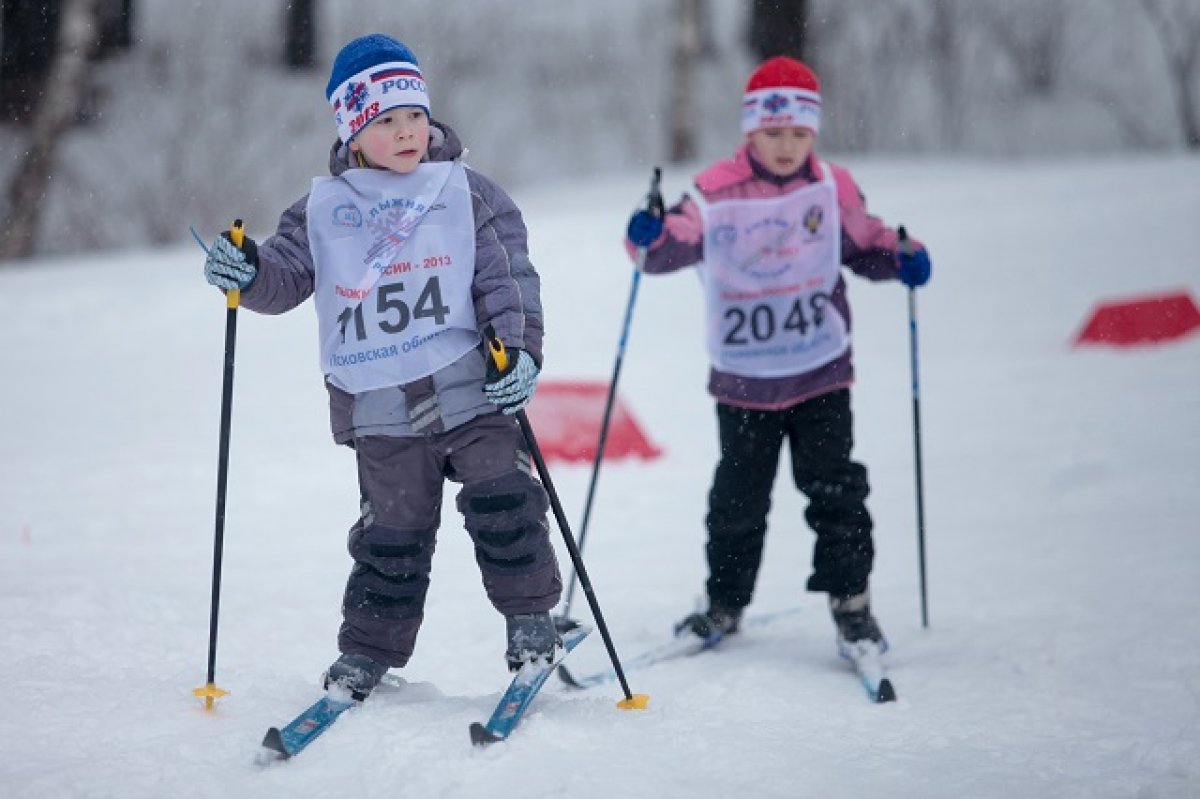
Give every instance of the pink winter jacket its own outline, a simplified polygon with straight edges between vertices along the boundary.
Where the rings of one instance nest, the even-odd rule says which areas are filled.
[[[777,378],[749,378],[711,369],[707,390],[720,402],[746,408],[769,410],[786,408],[830,391],[851,386],[854,376],[850,349],[842,356],[814,370]],[[875,281],[899,279],[895,256],[898,233],[867,212],[865,199],[847,169],[826,162],[833,171],[840,210],[843,264],[862,277]],[[708,202],[741,198],[768,198],[782,195],[824,178],[821,163],[813,155],[795,175],[781,180],[756,162],[745,144],[730,159],[720,161],[695,177],[696,188]],[[667,213],[663,234],[648,250],[644,268],[646,274],[663,274],[696,264],[703,259],[704,228],[700,207],[687,195]],[[831,300],[850,328],[851,321],[844,280],[839,278]],[[632,255],[636,250],[630,241],[625,242]]]

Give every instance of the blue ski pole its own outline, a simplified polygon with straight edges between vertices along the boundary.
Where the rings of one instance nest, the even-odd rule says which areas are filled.
[[[910,357],[912,381],[912,399],[914,434],[914,448],[916,504],[922,626],[928,629],[928,613],[926,571],[922,449],[921,444],[920,401],[918,342],[918,327],[915,288],[908,287],[908,307],[910,342]],[[913,249],[904,226],[899,226],[898,231],[900,252],[911,253]]]
[[[581,551],[585,544],[600,469],[605,450],[616,393],[640,281],[647,254],[648,247],[639,247],[638,253],[625,312],[612,375],[609,385],[580,527],[578,545]],[[661,218],[666,212],[660,190],[661,168],[654,167],[649,193],[647,197],[647,209]],[[568,584],[562,617],[568,619],[578,575],[573,571]]]

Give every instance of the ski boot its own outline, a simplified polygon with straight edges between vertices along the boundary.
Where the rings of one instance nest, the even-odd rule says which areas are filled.
[[[711,604],[706,612],[692,613],[676,624],[674,630],[676,637],[691,634],[701,639],[707,647],[714,645],[724,637],[738,632],[742,609],[727,609],[715,604]]]
[[[837,632],[838,652],[842,658],[852,659],[851,650],[874,650],[878,654],[882,654],[888,650],[888,643],[870,609],[870,590],[847,597],[830,596],[829,602],[832,616]]]
[[[505,655],[509,671],[516,672],[526,663],[541,661],[547,664],[552,663],[562,655],[563,646],[558,627],[548,611],[506,616],[507,639],[508,643]]]
[[[344,653],[333,663],[324,676],[323,682],[326,689],[336,687],[349,692],[354,701],[363,702],[380,682],[389,669],[387,665],[379,663],[365,655],[356,653]]]

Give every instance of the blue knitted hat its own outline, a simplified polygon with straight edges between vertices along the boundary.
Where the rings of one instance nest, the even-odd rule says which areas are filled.
[[[407,46],[392,37],[382,34],[371,34],[356,39],[344,46],[336,57],[326,89],[327,98],[334,110],[336,124],[342,141],[347,142],[378,115],[392,108],[406,106],[421,107],[428,115],[430,111],[427,89],[415,55]]]

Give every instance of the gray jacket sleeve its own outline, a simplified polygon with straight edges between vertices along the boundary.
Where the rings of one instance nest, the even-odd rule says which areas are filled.
[[[473,291],[476,317],[481,329],[490,323],[505,346],[526,349],[540,366],[542,362],[543,313],[540,295],[540,279],[529,258],[526,228],[519,210],[509,196],[491,180],[468,168],[467,175],[472,194],[476,233],[475,277]]]
[[[241,304],[250,310],[266,314],[279,314],[295,308],[311,295],[314,289],[314,266],[307,233],[307,210],[308,196],[305,195],[282,213],[275,234],[258,245],[258,273],[253,283],[241,293]]]

